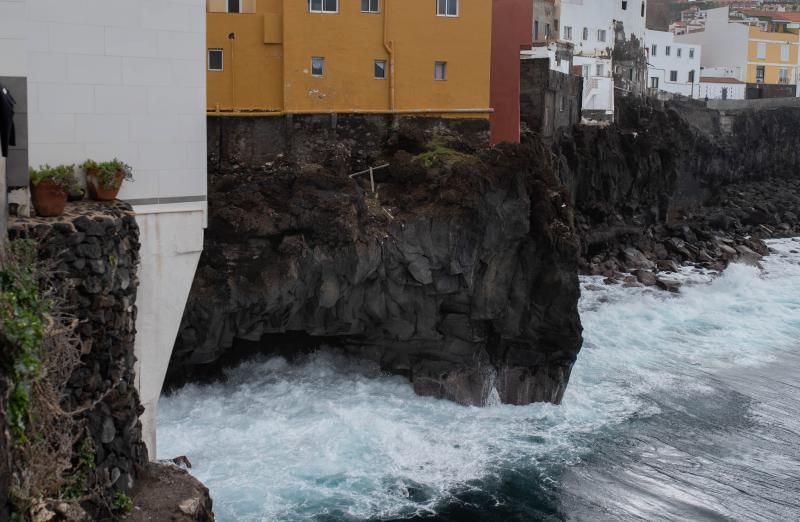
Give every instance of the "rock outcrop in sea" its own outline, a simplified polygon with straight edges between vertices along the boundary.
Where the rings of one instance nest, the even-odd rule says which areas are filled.
[[[402,150],[390,153],[390,167],[377,173],[377,194],[372,194],[368,177],[355,180],[333,166],[280,162],[260,170],[236,169],[212,172],[209,187],[210,216],[205,250],[173,355],[169,378],[173,382],[212,371],[244,352],[278,353],[293,356],[326,345],[378,362],[385,371],[408,376],[418,393],[478,406],[494,400],[515,404],[561,400],[582,341],[578,311],[577,242],[567,193],[539,159],[538,143],[487,150],[460,150],[440,145],[414,155]]]

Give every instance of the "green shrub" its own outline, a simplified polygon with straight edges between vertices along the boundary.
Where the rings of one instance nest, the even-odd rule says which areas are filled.
[[[479,161],[477,157],[455,150],[451,148],[439,145],[435,145],[433,149],[416,156],[415,160],[421,163],[426,168],[431,168],[435,166],[462,161],[471,162]]]
[[[123,180],[133,181],[133,171],[131,166],[116,158],[114,160],[103,162],[99,162],[89,159],[84,162],[81,166],[86,173],[95,172],[98,179],[103,187],[117,189],[121,186]],[[118,179],[118,173],[123,173],[122,177]]]
[[[121,491],[118,491],[115,496],[113,501],[112,508],[115,513],[124,515],[128,514],[132,511],[133,507],[133,502],[131,498],[125,493]]]
[[[47,164],[36,169],[32,168],[29,171],[31,183],[35,186],[39,185],[43,181],[47,180],[51,181],[60,187],[65,191],[69,192],[72,187],[77,183],[74,174],[75,165],[60,165],[53,167]]]

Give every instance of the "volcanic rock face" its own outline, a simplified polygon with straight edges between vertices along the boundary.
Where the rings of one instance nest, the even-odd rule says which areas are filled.
[[[522,404],[538,401],[560,402],[582,341],[578,310],[577,243],[567,198],[530,147],[519,146],[473,155],[414,157],[398,152],[378,180],[378,197],[363,188],[370,185],[318,166],[280,165],[263,171],[213,172],[210,182],[210,218],[204,253],[171,362],[169,378],[173,383],[219,366],[219,359],[244,347],[293,355],[325,343],[378,362],[384,370],[409,376],[418,393],[453,400],[463,404],[482,405],[498,397],[503,403]]]
[[[621,280],[625,271],[646,270],[669,272],[687,263],[721,271],[729,262],[754,263],[769,251],[761,239],[799,235],[800,180],[796,177],[800,160],[800,135],[795,130],[800,123],[800,108],[771,111],[739,111],[727,115],[685,102],[671,102],[666,106],[658,102],[621,99],[619,124],[609,128],[579,127],[554,145],[561,179],[571,192],[576,210],[576,228],[581,239],[581,271]]]

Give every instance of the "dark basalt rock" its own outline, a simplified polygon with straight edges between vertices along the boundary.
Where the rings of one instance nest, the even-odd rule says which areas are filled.
[[[260,172],[235,169],[212,173],[209,187],[210,217],[205,249],[173,354],[168,379],[173,384],[202,376],[242,349],[291,355],[327,344],[380,363],[383,370],[408,376],[418,393],[474,405],[486,404],[495,388],[504,403],[560,402],[583,339],[578,311],[577,244],[568,198],[530,145],[504,148],[427,168],[403,151],[392,157],[391,168],[379,174],[377,199],[363,189],[369,184],[319,166],[282,165]]]

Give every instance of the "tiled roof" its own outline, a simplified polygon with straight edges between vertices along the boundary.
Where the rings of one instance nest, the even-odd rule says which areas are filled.
[[[734,78],[726,77],[701,77],[700,80],[701,83],[715,83],[736,84],[743,84],[743,82]]]

